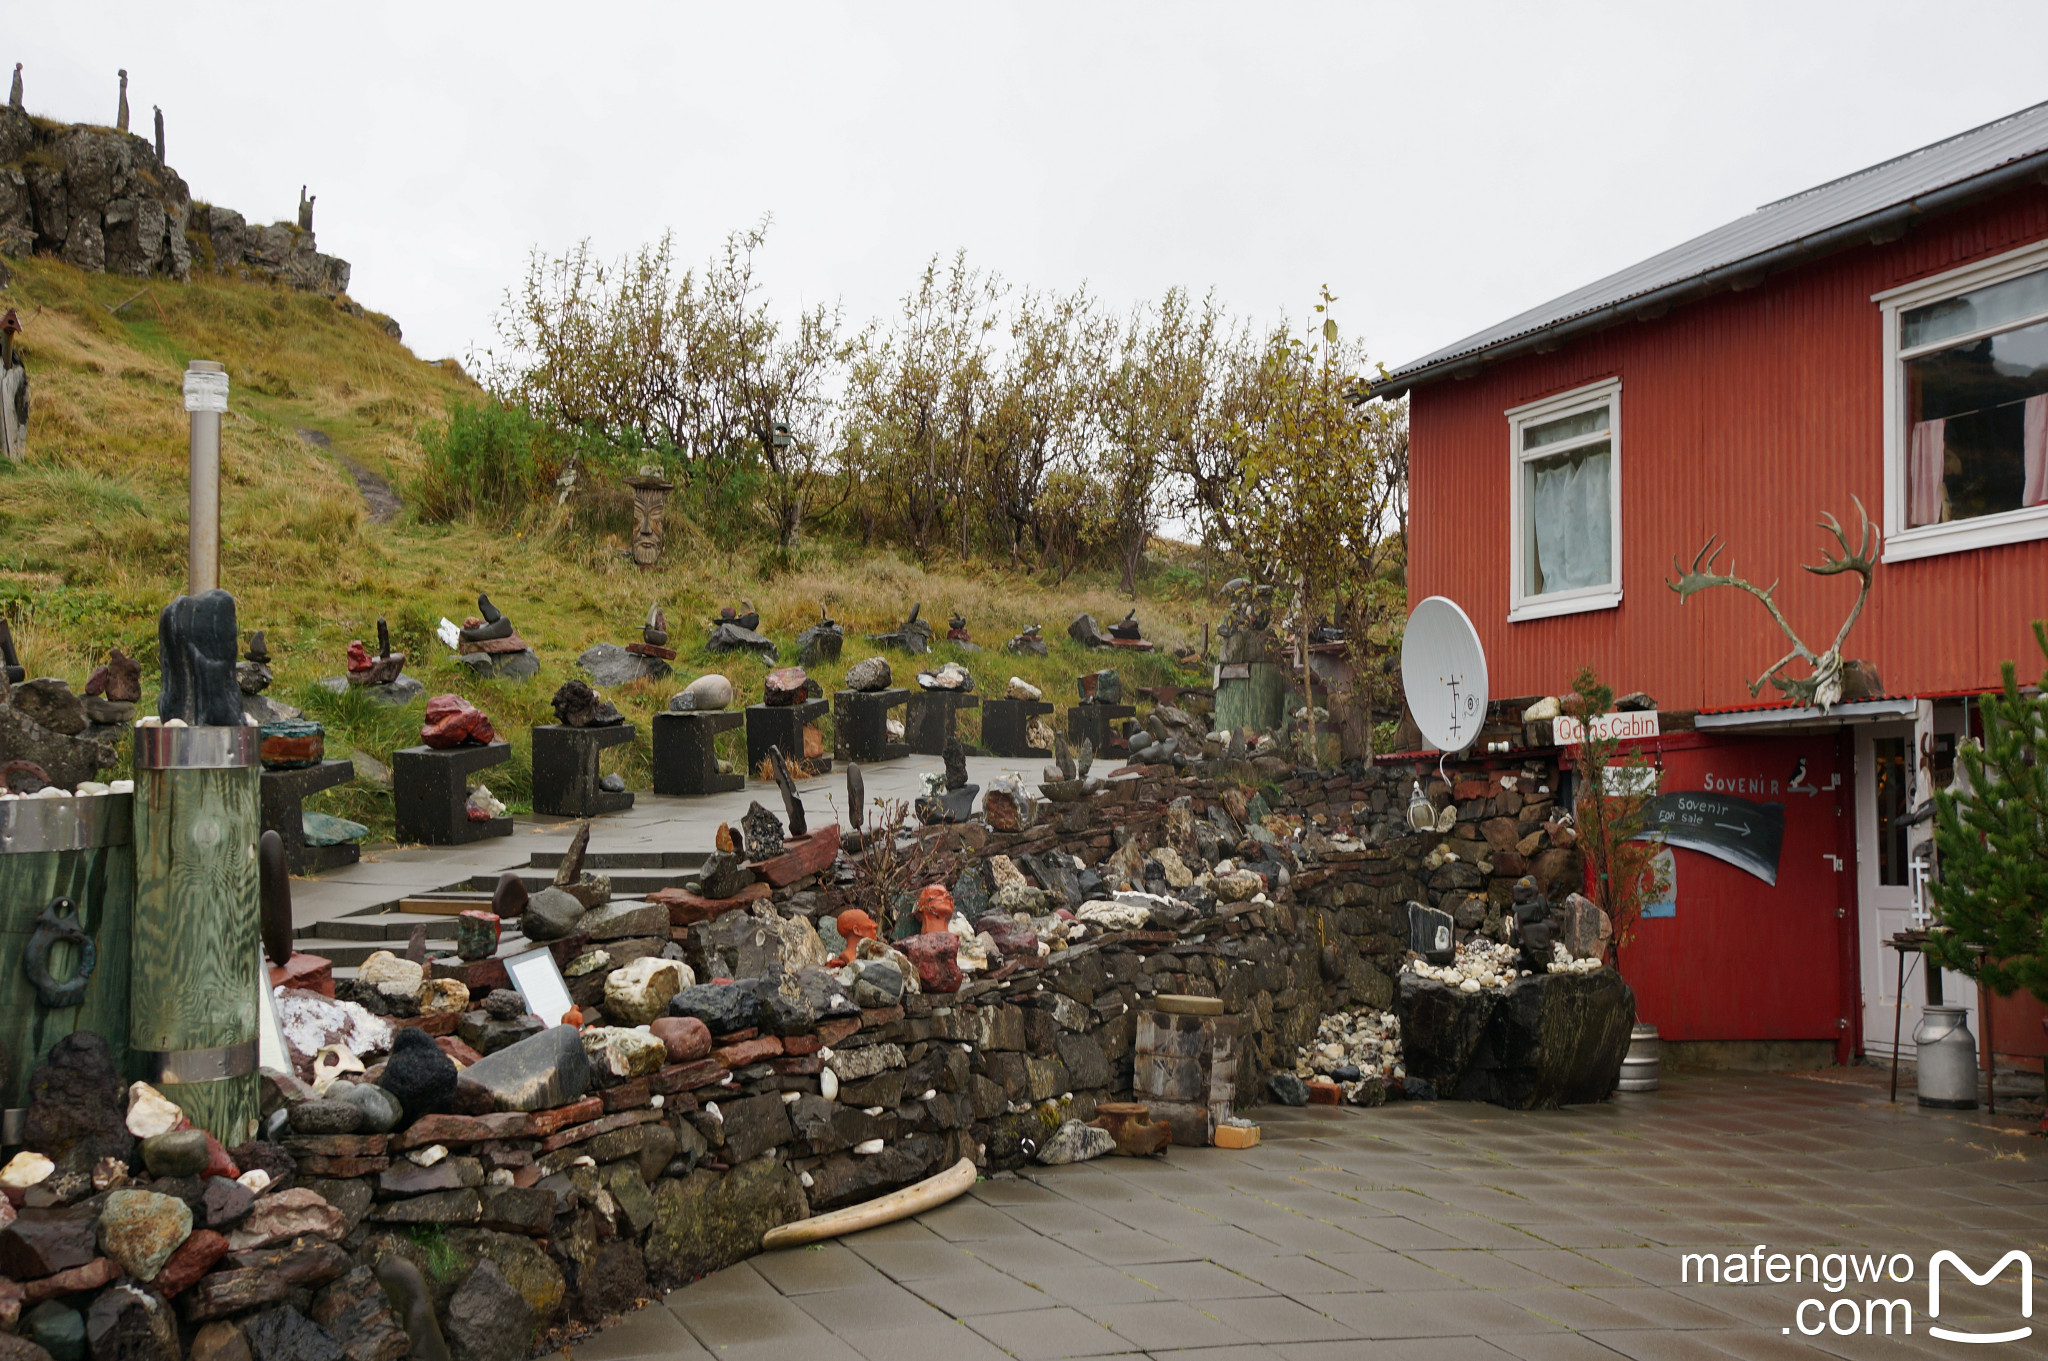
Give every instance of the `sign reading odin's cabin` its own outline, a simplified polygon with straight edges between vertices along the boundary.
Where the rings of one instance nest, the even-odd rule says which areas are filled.
[[[1656,710],[1643,711],[1611,712],[1596,716],[1592,723],[1592,737],[1597,740],[1614,739],[1637,739],[1660,736],[1661,732],[1660,715]],[[1558,745],[1573,745],[1583,743],[1587,736],[1585,723],[1569,715],[1560,715],[1553,722],[1553,740]]]
[[[1775,886],[1785,824],[1785,808],[1781,803],[1758,803],[1732,796],[1684,790],[1657,796],[1646,807],[1644,837],[1661,834],[1665,843],[1718,858]]]

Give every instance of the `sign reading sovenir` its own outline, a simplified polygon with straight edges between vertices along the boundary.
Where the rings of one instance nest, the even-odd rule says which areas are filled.
[[[1661,735],[1660,718],[1657,710],[1628,712],[1613,712],[1599,716],[1592,723],[1593,737],[1600,739],[1632,739],[1654,737]],[[1553,721],[1553,741],[1559,745],[1582,744],[1586,739],[1585,724],[1569,715],[1561,715]]]

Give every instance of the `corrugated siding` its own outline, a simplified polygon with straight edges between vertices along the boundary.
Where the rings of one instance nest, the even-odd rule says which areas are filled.
[[[2048,190],[2034,186],[1985,207],[1938,219],[1885,246],[1860,248],[1766,281],[1762,287],[1678,308],[1654,322],[1623,323],[1547,354],[1496,364],[1471,379],[1429,385],[1412,394],[1412,596],[1449,595],[1470,613],[1485,643],[1496,697],[1560,693],[1584,663],[1621,691],[1645,690],[1668,710],[1751,703],[1747,684],[1790,647],[1758,602],[1735,590],[1710,591],[1683,603],[1664,584],[1715,533],[1728,544],[1718,564],[1764,586],[1777,579],[1779,604],[1809,646],[1825,648],[1855,599],[1856,577],[1817,578],[1799,569],[1833,544],[1813,522],[1830,510],[1854,533],[1853,493],[1882,521],[1882,336],[1874,292],[2048,237]],[[1509,625],[1509,407],[1614,376],[1622,380],[1623,601],[1617,609]],[[2048,615],[2048,540],[1880,566],[1870,601],[1846,650],[1875,664],[1889,693],[1923,693],[1995,685],[2001,659],[2018,659],[2024,678],[2040,673],[2028,621]]]

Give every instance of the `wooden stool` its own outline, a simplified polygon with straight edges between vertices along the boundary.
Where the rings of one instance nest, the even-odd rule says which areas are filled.
[[[840,759],[864,764],[904,758],[911,753],[907,744],[890,742],[887,736],[886,722],[888,710],[907,703],[911,694],[907,689],[889,689],[875,692],[844,690],[835,693],[833,710],[834,730],[834,756]]]
[[[485,745],[472,745],[441,749],[422,745],[395,751],[392,759],[393,791],[398,840],[434,845],[462,844],[512,833],[512,821],[508,816],[473,822],[467,817],[468,776],[510,760],[511,747],[502,740]]]
[[[906,712],[906,744],[912,753],[931,756],[942,756],[947,741],[955,736],[957,714],[964,709],[978,708],[981,703],[980,697],[957,691],[935,690],[910,691]],[[981,755],[980,749],[970,745],[966,749],[968,755]]]
[[[745,786],[745,775],[716,772],[715,735],[738,728],[744,721],[742,713],[728,710],[706,711],[669,711],[656,714],[653,723],[652,786],[657,795],[696,797],[736,791]]]
[[[750,705],[745,711],[749,776],[754,775],[767,760],[770,746],[778,747],[785,760],[793,765],[800,761],[815,774],[829,772],[833,763],[829,756],[808,757],[804,755],[804,731],[824,718],[830,706],[823,698],[788,706]]]
[[[358,862],[361,848],[353,842],[329,846],[310,846],[304,841],[302,799],[321,790],[347,783],[356,774],[350,760],[325,760],[314,766],[262,770],[260,792],[262,830],[279,832],[289,871],[296,876],[336,868]]]
[[[636,730],[632,723],[580,728],[561,724],[546,724],[532,728],[532,773],[533,803],[536,813],[573,817],[584,817],[628,810],[634,803],[633,793],[605,791],[598,786],[600,753],[607,748],[632,742]]]
[[[1028,735],[1031,718],[1049,716],[1056,707],[1049,701],[990,697],[982,706],[982,745],[988,755],[1006,758],[1051,757],[1051,749],[1031,746]]]

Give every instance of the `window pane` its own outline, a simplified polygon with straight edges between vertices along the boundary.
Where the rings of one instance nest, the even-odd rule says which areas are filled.
[[[1909,526],[1961,520],[2015,510],[2048,500],[2048,321],[1924,355],[1905,363]]]
[[[1910,349],[1948,337],[1965,334],[2048,310],[2048,271],[2039,272],[1903,312],[1901,320],[1901,348]]]
[[[1908,854],[1909,828],[1895,825],[1897,818],[1909,811],[1908,803],[1906,752],[1907,738],[1875,738],[1873,744],[1878,883],[1884,886],[1906,886],[1909,882]]]
[[[1527,451],[1592,434],[1609,428],[1609,410],[1604,406],[1595,410],[1575,414],[1539,424],[1530,425],[1523,427],[1523,451]]]
[[[1547,459],[1531,460],[1523,465],[1528,595],[1612,585],[1611,443],[1604,442]]]

